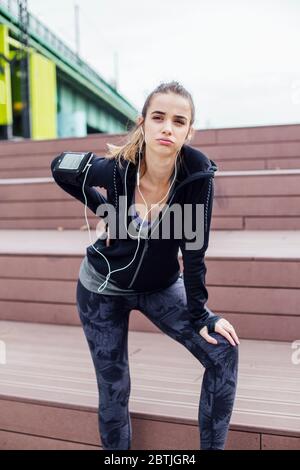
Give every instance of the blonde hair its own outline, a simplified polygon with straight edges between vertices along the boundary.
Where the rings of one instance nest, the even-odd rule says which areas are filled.
[[[142,156],[144,156],[145,146],[144,137],[142,131],[143,120],[140,124],[136,123],[126,136],[126,143],[119,146],[107,143],[109,151],[104,156],[107,158],[114,158],[118,160],[121,168],[122,168],[121,159],[131,162],[135,164],[138,162],[138,153],[140,148]],[[145,120],[149,106],[154,95],[162,93],[173,93],[183,97],[189,101],[191,110],[191,115],[190,126],[193,125],[195,118],[195,106],[191,94],[180,84],[176,81],[172,81],[167,83],[162,83],[155,88],[148,96],[143,106],[141,114],[144,119]],[[181,151],[179,156],[178,154],[179,163],[181,163]],[[142,175],[146,170],[145,165],[143,168]],[[145,159],[141,159],[145,162]]]

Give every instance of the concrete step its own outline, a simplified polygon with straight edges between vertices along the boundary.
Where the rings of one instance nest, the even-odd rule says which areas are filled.
[[[0,449],[100,449],[101,445],[98,432],[97,417],[98,398],[95,375],[86,340],[81,327],[63,326],[1,321],[0,328],[2,341],[6,348],[7,362],[0,365]],[[131,376],[131,392],[129,404],[133,430],[132,449],[199,449],[198,404],[204,369],[190,352],[168,336],[157,333],[129,331],[128,345]],[[300,368],[293,363],[290,343],[268,341],[242,340],[239,349],[239,374],[237,394],[226,445],[226,449],[268,450],[273,449],[300,449]]]
[[[288,125],[266,126],[200,130],[196,131],[191,145],[209,155],[218,164],[220,171],[235,170],[251,170],[285,168],[300,168],[300,124]],[[33,141],[29,139],[18,141],[2,142],[0,150],[0,178],[17,178],[40,177],[48,176],[50,163],[54,157],[63,151],[91,151],[102,156],[107,150],[107,143],[122,145],[125,141],[125,134],[96,134],[81,138],[69,138]]]
[[[207,272],[206,283],[209,293],[208,306],[216,313],[226,318],[234,324],[240,337],[245,338],[287,341],[296,340],[300,327],[300,242],[300,232],[285,231],[212,231],[206,257]],[[89,242],[88,232],[79,231],[59,231],[45,230],[33,231],[6,230],[0,232],[0,319],[8,320],[73,325],[79,325],[79,320],[76,305],[76,286],[80,265]],[[139,310],[132,310],[130,318],[130,330],[156,332],[160,331]],[[183,271],[181,255],[179,260]]]
[[[218,172],[215,178],[215,194],[211,229],[219,230],[300,230],[300,170],[293,170],[229,171],[225,172]],[[7,179],[0,180],[0,229],[78,229],[86,225],[83,204],[61,189],[51,178]],[[88,209],[87,214],[89,223],[94,229],[101,220]],[[100,192],[106,197],[106,190],[98,188]]]

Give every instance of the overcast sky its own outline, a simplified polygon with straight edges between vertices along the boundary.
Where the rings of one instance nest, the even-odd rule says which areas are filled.
[[[178,80],[192,93],[196,108],[196,120],[195,125],[196,129],[300,123],[300,66],[299,55],[300,33],[300,0],[107,0],[28,0],[30,11],[62,38],[72,49],[76,50],[75,34],[74,3],[79,4],[80,24],[80,55],[110,83],[117,78],[118,89],[140,112],[146,96],[162,81]],[[117,61],[113,59],[117,53]]]

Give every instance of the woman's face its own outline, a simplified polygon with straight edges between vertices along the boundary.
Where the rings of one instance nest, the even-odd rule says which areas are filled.
[[[189,129],[191,117],[191,111],[189,101],[183,97],[173,93],[153,95],[150,106],[149,106],[144,124],[143,124],[146,148],[157,153],[165,153],[168,155],[175,155],[181,148],[189,134]],[[171,145],[166,145],[158,139],[167,139],[171,140]]]

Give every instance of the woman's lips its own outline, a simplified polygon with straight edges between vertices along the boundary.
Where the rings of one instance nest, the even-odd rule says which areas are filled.
[[[174,143],[172,142],[167,140],[159,139],[158,138],[158,142],[162,145],[171,145]]]

